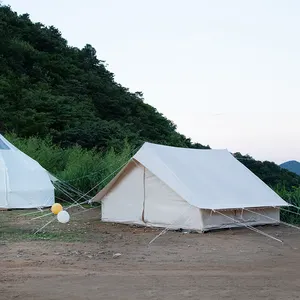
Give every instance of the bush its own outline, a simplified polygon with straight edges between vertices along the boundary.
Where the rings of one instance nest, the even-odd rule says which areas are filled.
[[[286,187],[277,187],[275,190],[285,201],[297,207],[300,207],[300,188],[298,187],[294,187],[292,191],[289,191],[284,188]],[[296,223],[294,224],[300,223],[300,210],[294,207],[285,207],[281,209],[281,220],[285,222],[292,223]]]
[[[57,186],[56,194],[58,198],[63,200],[78,199],[82,193],[86,193],[93,189],[89,195],[90,197],[95,195],[101,188],[103,188],[134,154],[137,149],[132,149],[125,139],[122,151],[116,151],[112,148],[108,151],[104,153],[94,150],[96,149],[88,150],[79,146],[75,146],[68,148],[63,148],[53,143],[50,137],[44,139],[36,137],[24,138],[19,138],[14,134],[10,134],[5,137],[18,148],[25,153],[37,161],[47,170],[63,182]],[[300,187],[295,187],[291,190],[281,185],[277,185],[274,189],[284,200],[297,207],[300,207]],[[286,211],[288,210],[293,212],[300,213],[295,207],[283,208],[281,211],[281,219],[286,222],[293,223],[300,223],[300,215]],[[69,196],[65,194],[67,188]],[[77,193],[73,188],[77,189],[79,192]]]
[[[37,161],[47,170],[53,175],[62,181],[62,184],[57,185],[56,195],[63,200],[67,200],[66,198],[74,197],[77,193],[75,191],[71,192],[72,187],[79,190],[80,194],[89,192],[92,188],[93,190],[89,195],[91,196],[95,195],[97,191],[104,187],[130,158],[135,152],[125,140],[121,151],[117,152],[112,148],[105,153],[99,152],[94,149],[90,150],[85,149],[79,146],[75,146],[68,148],[62,148],[52,142],[50,138],[43,139],[38,137],[20,138],[13,134],[9,134],[5,137],[19,149]],[[61,191],[68,189],[70,197]],[[93,189],[96,186],[98,188]]]

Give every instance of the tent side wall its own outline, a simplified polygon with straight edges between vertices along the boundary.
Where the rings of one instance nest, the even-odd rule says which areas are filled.
[[[111,188],[103,198],[102,200],[101,217],[102,221],[109,222],[136,224],[144,224],[142,220],[144,193],[144,167],[135,161],[132,161],[116,181]]]
[[[259,225],[276,224],[280,224],[280,210],[277,208],[250,208],[247,210],[238,209],[234,210],[223,210],[219,213],[208,210],[201,209],[201,212],[203,224],[203,231],[226,228],[244,227],[244,225],[248,225],[255,226]],[[252,213],[248,210],[253,211]]]
[[[152,173],[149,170],[145,169],[145,192],[144,219],[147,226],[160,227],[167,227],[171,229],[179,229],[202,230],[202,222],[199,208],[193,206],[183,199],[168,186]]]
[[[7,208],[14,208],[25,209],[41,207],[49,207],[54,204],[55,198],[54,193],[54,189],[49,188],[51,189],[46,190],[44,189],[40,191],[36,190],[37,191],[15,191],[8,194],[8,200],[9,204],[8,204]]]
[[[50,180],[47,172],[36,162],[31,159],[29,160],[25,160],[19,151],[7,151],[1,154],[5,161],[6,167],[8,196],[7,194],[8,208],[31,208],[51,206],[54,202],[54,187]]]
[[[1,154],[0,156],[0,208],[4,208],[8,207],[8,199],[7,182],[7,173],[3,163],[1,160]]]
[[[2,150],[0,153],[0,207],[8,209],[21,209],[43,207],[48,207],[53,204],[55,199],[54,188],[49,178],[47,171],[40,166],[37,162],[24,156],[21,151],[13,150]]]

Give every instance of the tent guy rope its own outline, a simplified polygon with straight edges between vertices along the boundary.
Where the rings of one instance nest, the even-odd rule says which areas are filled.
[[[254,214],[267,218],[273,221],[277,221],[276,219],[273,218],[263,214],[259,213],[255,211],[253,211],[245,208],[243,209]],[[300,230],[300,227],[290,224],[280,220],[278,220],[278,222],[279,222],[287,226],[294,228],[298,230]]]
[[[270,238],[281,243],[283,243],[283,241],[272,236],[250,225],[245,224],[236,220],[236,219],[230,217],[224,214],[219,211],[214,210],[214,212],[219,214],[225,217],[230,219],[236,223],[237,223],[255,232]]]
[[[71,208],[73,207],[77,207],[78,206],[86,203],[90,203],[91,199],[90,200],[82,201],[84,202],[79,202],[79,200],[99,186],[114,174],[122,168],[128,163],[126,162],[107,176],[100,182],[98,183],[91,189],[78,199],[77,200],[78,204],[74,204],[65,209],[66,211]],[[55,221],[56,217],[53,218],[53,219],[48,222],[36,231],[34,234],[36,234],[39,232],[54,221]],[[39,216],[42,217],[44,216]]]
[[[191,208],[188,208],[188,209],[184,211],[185,212],[181,214],[180,217],[171,224],[163,229],[163,230],[150,241],[148,245],[152,244],[157,238],[164,234],[169,230],[171,229],[171,226],[176,225],[174,224],[178,222],[178,219],[179,221],[182,217],[182,216],[186,214]],[[191,216],[185,220],[185,222],[189,222],[190,221],[192,217]]]
[[[287,212],[300,216],[300,213],[299,212],[295,212],[287,209],[285,209],[281,207],[280,209]]]

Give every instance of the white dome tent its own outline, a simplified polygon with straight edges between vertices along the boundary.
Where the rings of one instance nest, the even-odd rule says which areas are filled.
[[[5,209],[20,209],[31,208],[50,207],[54,202],[55,197],[54,194],[54,187],[51,181],[48,173],[40,164],[18,149],[8,141],[0,134],[0,208]]]

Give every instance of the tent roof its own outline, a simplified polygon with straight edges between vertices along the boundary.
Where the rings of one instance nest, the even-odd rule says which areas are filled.
[[[0,150],[16,150],[18,149],[14,146],[0,134]]]
[[[43,169],[46,171],[38,162],[23,152],[12,144],[6,139],[5,139],[3,135],[0,134],[0,158],[5,159],[3,156],[9,149],[9,153],[10,153],[13,155],[19,155],[23,156],[25,162],[32,164],[31,165],[31,167],[35,167],[39,169]],[[5,151],[6,152],[1,152],[1,151]]]
[[[288,204],[260,179],[235,158],[228,150],[196,149],[182,148],[145,143],[133,158],[144,166],[190,204],[203,209],[227,209],[252,207],[264,207],[287,206]],[[98,195],[102,197],[103,192]]]

